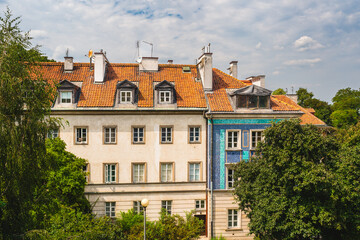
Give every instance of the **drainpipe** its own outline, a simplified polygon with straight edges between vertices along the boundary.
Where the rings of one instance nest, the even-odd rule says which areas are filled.
[[[210,186],[211,196],[210,200],[211,212],[211,226],[210,224],[211,230],[211,238],[215,237],[214,236],[213,223],[214,222],[213,219],[213,198],[213,122],[212,115],[210,115],[211,129],[209,149],[210,147],[210,157],[209,155],[210,161],[210,171],[209,169],[210,175]]]

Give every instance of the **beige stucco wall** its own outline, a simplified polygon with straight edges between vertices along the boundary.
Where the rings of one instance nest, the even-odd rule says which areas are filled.
[[[88,160],[90,173],[89,184],[86,188],[86,195],[92,203],[96,203],[93,211],[100,216],[105,214],[105,202],[116,202],[116,212],[125,211],[132,208],[133,201],[138,201],[146,197],[151,201],[147,211],[150,219],[158,218],[161,206],[161,200],[173,200],[173,213],[184,215],[184,211],[192,211],[195,207],[195,200],[206,200],[206,121],[201,113],[181,115],[157,114],[148,115],[98,114],[60,114],[53,113],[53,117],[60,117],[69,123],[60,129],[60,137],[67,143],[67,150],[78,156]],[[132,183],[131,175],[132,169],[130,164],[139,162],[146,163],[146,183]],[[175,182],[171,183],[160,183],[160,162],[173,162]],[[117,183],[109,184],[104,184],[104,163],[116,163],[118,167]],[[88,127],[88,145],[75,145],[74,130],[76,126]],[[145,126],[145,144],[132,144],[131,137],[131,126]],[[196,125],[201,126],[201,144],[188,144],[188,125]],[[103,126],[116,126],[116,132],[117,144],[103,144]],[[188,182],[189,173],[188,167],[189,162],[201,162],[200,182]],[[173,126],[173,144],[160,144],[160,126]]]
[[[238,205],[235,200],[232,194],[232,191],[228,190],[216,190],[213,194],[213,208],[214,206],[213,216],[214,236],[222,236],[227,239],[248,240],[253,239],[253,236],[249,235],[249,230],[248,226],[249,220],[244,213],[240,210],[238,210],[238,224],[239,224],[237,228],[229,229],[228,226],[228,209],[238,209]],[[209,216],[208,227],[210,230],[211,218],[209,210]],[[209,192],[209,206],[211,203],[211,196]]]

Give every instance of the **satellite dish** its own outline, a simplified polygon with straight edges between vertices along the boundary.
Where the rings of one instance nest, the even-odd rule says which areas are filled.
[[[141,63],[142,61],[142,57],[139,57],[136,61],[136,62]]]

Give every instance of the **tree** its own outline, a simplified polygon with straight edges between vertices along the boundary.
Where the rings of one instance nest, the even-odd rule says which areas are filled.
[[[75,155],[65,150],[66,144],[60,138],[46,139],[46,160],[50,167],[48,171],[42,176],[42,184],[35,189],[35,194],[33,208],[31,212],[37,227],[45,227],[47,222],[51,216],[56,214],[64,207],[72,209],[76,209],[77,212],[90,213],[91,209],[90,204],[84,195],[84,189],[86,184],[85,173],[82,168],[86,165],[86,160],[75,156]]]
[[[333,112],[330,117],[334,127],[341,128],[346,128],[355,125],[358,121],[359,117],[360,105],[360,90],[354,90],[350,88],[340,89],[332,99],[333,103]]]
[[[296,93],[298,97],[298,104],[303,107],[306,108],[313,108],[315,111],[315,116],[324,121],[326,124],[331,125],[331,120],[330,115],[332,114],[332,110],[330,105],[326,102],[312,97],[315,95],[311,92],[308,92],[307,89],[303,88],[299,88],[297,92]]]
[[[348,162],[342,163],[345,153],[339,151],[339,143],[335,141],[333,137],[326,134],[322,130],[310,125],[301,126],[298,120],[291,121],[283,121],[265,130],[265,142],[259,144],[257,151],[257,157],[248,163],[240,162],[237,166],[235,173],[235,179],[239,179],[235,184],[235,194],[239,203],[240,209],[244,211],[250,219],[250,231],[261,239],[359,239],[359,223],[360,217],[351,208],[357,210],[360,205],[359,196],[359,189],[354,180],[359,178],[359,158],[356,151],[348,157]]]
[[[34,63],[34,52],[38,52],[37,48],[32,48],[28,33],[23,33],[19,27],[20,22],[19,17],[13,18],[10,10],[6,9],[4,17],[0,17],[0,147],[0,199],[2,203],[0,210],[0,237],[7,238],[14,238],[28,229],[33,225],[30,211],[32,207],[36,189],[41,183],[42,175],[50,168],[46,160],[45,135],[53,121],[49,116],[54,90],[48,82],[42,80],[32,67]],[[32,77],[38,80],[32,80]]]
[[[286,95],[286,93],[284,89],[280,88],[277,89],[272,92],[272,95]]]

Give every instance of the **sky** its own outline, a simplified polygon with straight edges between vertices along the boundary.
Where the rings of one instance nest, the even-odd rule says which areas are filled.
[[[236,0],[203,0],[191,1],[185,0],[70,0],[0,0],[0,7],[3,13],[8,5],[14,16],[20,16],[22,21],[20,26],[23,31],[29,31],[34,45],[41,45],[40,50],[49,57],[57,61],[63,61],[67,49],[76,62],[88,62],[87,54],[90,49],[96,52],[102,49],[106,51],[108,60],[113,63],[135,63],[138,56],[135,42],[140,41],[140,55],[145,57],[151,54],[151,43],[153,47],[153,57],[159,57],[159,63],[166,63],[169,58],[180,64],[195,64],[195,59],[201,56],[203,46],[210,44],[213,55],[213,66],[227,73],[230,61],[238,61],[238,79],[244,79],[250,76],[265,75],[265,87],[271,90],[282,88],[291,93],[302,87],[314,93],[316,98],[329,102],[339,89],[350,87],[354,89],[360,89],[360,4],[355,0],[329,0],[325,1],[305,0],[254,0],[250,1]]]

